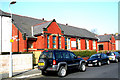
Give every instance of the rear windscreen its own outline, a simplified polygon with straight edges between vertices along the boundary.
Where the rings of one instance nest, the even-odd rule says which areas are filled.
[[[53,53],[51,52],[43,52],[40,57],[41,58],[48,58],[48,59],[52,58]]]

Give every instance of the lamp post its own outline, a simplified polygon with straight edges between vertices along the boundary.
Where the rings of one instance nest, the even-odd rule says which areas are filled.
[[[10,5],[13,4],[15,4],[17,2],[14,0],[9,3],[9,7],[11,18],[11,41],[10,39],[11,44],[11,48],[9,60],[9,77],[12,77],[13,68],[12,64],[13,66],[12,57],[12,41],[13,43],[12,36],[12,13],[10,9]]]

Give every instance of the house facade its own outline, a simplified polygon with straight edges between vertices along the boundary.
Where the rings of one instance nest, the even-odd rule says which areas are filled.
[[[103,34],[105,35],[100,35],[96,36],[98,37],[97,47],[98,45],[98,51],[103,50],[116,50],[116,47],[115,38],[113,34]]]
[[[23,16],[18,15],[14,14],[13,15],[12,33],[12,38],[14,41],[12,43],[12,52],[24,52],[39,51],[47,49],[56,49],[73,50],[97,50],[97,38],[96,38],[94,33],[91,33],[91,32],[87,30],[82,28],[78,28],[73,26],[61,24],[62,23],[57,23],[55,19],[51,20],[52,21],[47,21],[43,19],[39,19]],[[9,13],[4,13],[7,15],[9,15]]]

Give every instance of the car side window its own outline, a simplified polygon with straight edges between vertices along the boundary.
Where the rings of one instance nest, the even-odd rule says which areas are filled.
[[[73,59],[74,59],[75,55],[71,52],[68,53],[70,53],[70,57]]]
[[[101,58],[104,58],[104,56],[105,55],[101,54]]]
[[[64,60],[65,59],[69,59],[70,57],[69,53],[65,52],[62,52]]]
[[[63,58],[61,52],[56,52],[56,59],[62,59]]]

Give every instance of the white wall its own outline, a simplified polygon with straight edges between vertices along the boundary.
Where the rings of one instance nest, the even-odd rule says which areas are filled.
[[[120,50],[120,40],[116,40],[116,50]]]
[[[0,55],[1,53],[1,15],[0,17]]]
[[[13,72],[16,72],[28,70],[33,68],[33,55],[31,54],[14,54],[13,56],[12,54],[13,60]],[[0,55],[0,74],[5,73],[9,73],[9,55]]]
[[[11,50],[11,45],[10,41],[11,37],[11,30],[12,26],[11,22],[11,18],[3,16],[2,17],[2,52],[10,52]],[[0,23],[0,25],[1,25],[1,24]]]

